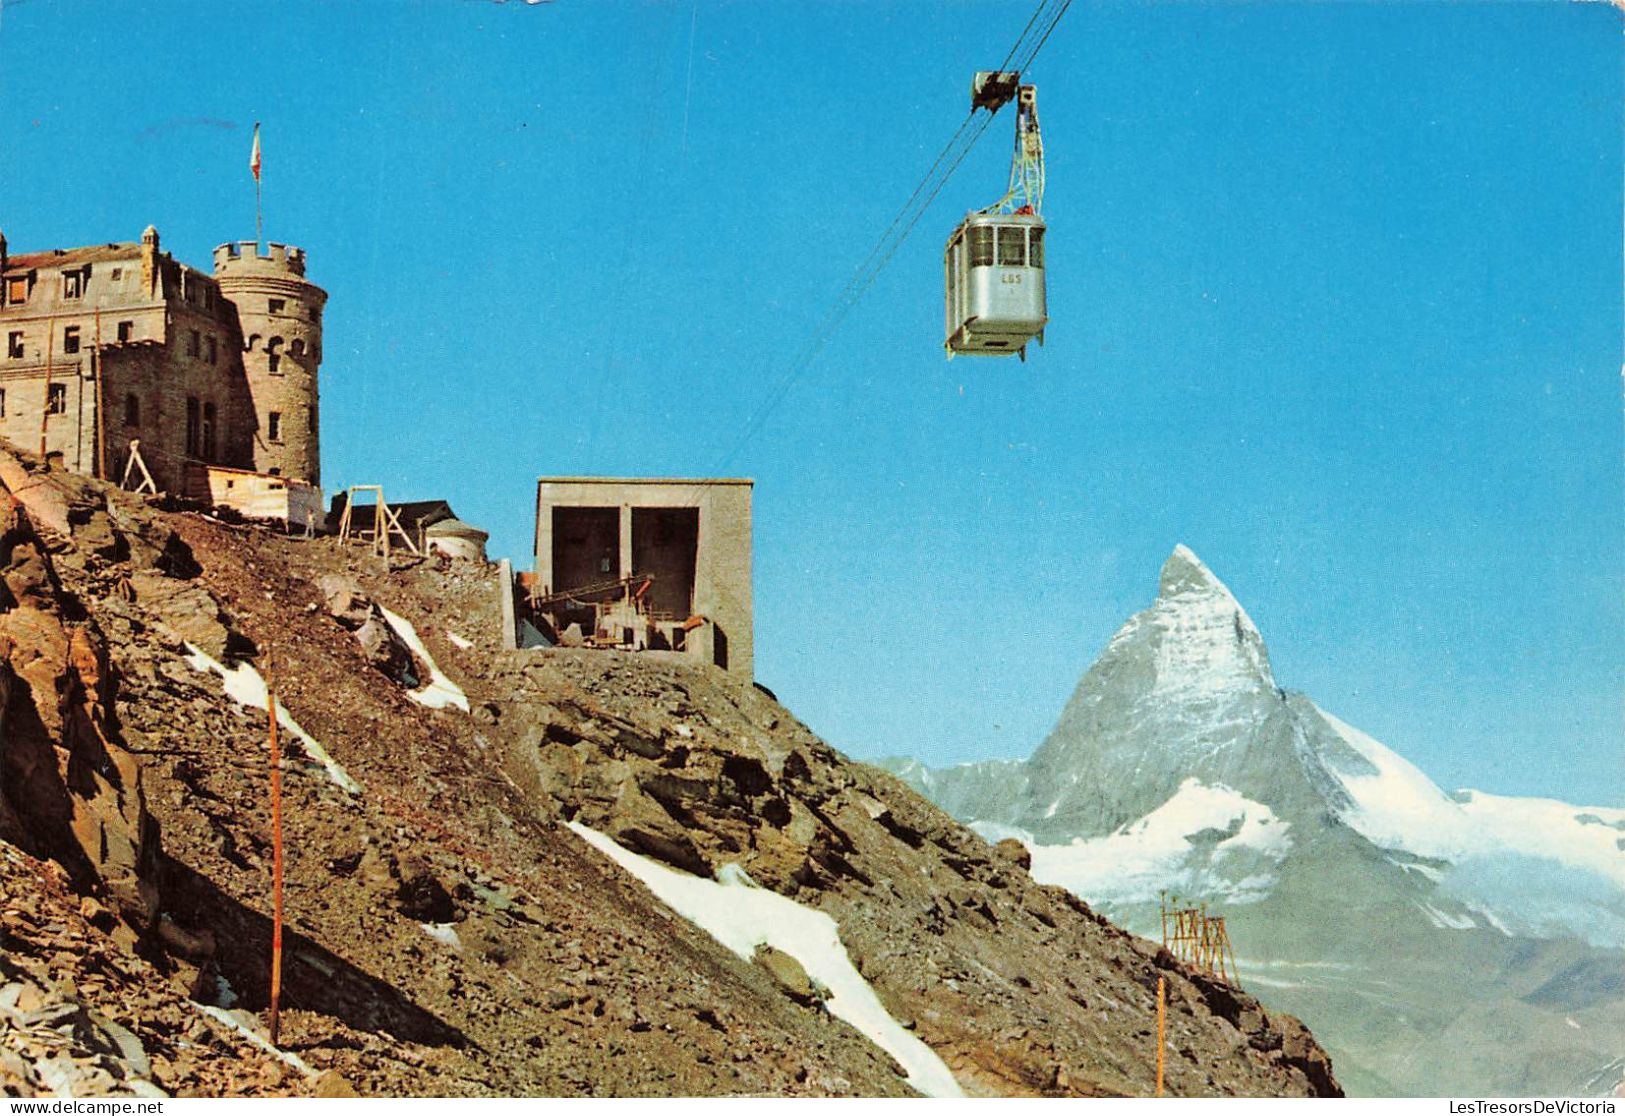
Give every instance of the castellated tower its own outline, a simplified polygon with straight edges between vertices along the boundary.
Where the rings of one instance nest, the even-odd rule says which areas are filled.
[[[274,243],[266,244],[267,254],[261,255],[257,241],[222,244],[214,250],[214,276],[223,297],[235,305],[241,329],[242,361],[254,407],[253,469],[320,484],[318,376],[322,342],[322,312],[328,294],[305,278],[305,254],[300,248]]]

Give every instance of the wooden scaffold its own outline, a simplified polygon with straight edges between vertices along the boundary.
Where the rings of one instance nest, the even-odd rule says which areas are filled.
[[[347,544],[353,541],[368,544],[375,555],[388,559],[393,539],[397,539],[411,554],[420,556],[421,552],[401,524],[397,512],[386,503],[382,487],[374,485],[356,485],[348,488],[338,533],[341,542]],[[358,493],[372,493],[375,498],[373,519],[370,528],[357,523],[354,515],[356,508],[355,500]]]
[[[1163,892],[1161,898],[1162,944],[1179,960],[1240,989],[1239,973],[1223,916],[1208,916],[1205,903],[1199,907],[1182,907],[1178,900]]]

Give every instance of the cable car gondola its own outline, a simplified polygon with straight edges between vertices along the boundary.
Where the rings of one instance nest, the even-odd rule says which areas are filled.
[[[944,260],[946,292],[946,351],[950,360],[955,354],[1024,356],[1027,343],[1036,337],[1042,345],[1047,321],[1044,255],[1045,222],[1040,214],[1044,187],[1043,150],[1037,114],[1035,86],[1019,84],[1019,73],[1004,71],[977,73],[972,86],[972,106],[993,112],[1013,98],[1017,105],[1016,139],[1009,186],[1006,195],[989,208],[969,213],[948,239]]]

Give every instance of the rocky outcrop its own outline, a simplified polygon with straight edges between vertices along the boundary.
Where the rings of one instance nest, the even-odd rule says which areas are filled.
[[[104,638],[80,603],[60,588],[53,565],[52,549],[71,551],[77,561],[95,561],[96,546],[81,552],[67,538],[77,523],[91,529],[107,526],[107,518],[84,489],[32,468],[15,456],[0,452],[0,477],[8,497],[0,506],[0,692],[5,699],[0,721],[0,824],[8,841],[62,863],[84,889],[108,896],[120,914],[139,930],[149,926],[157,911],[158,833],[144,800],[139,762],[121,743],[112,709],[114,682]]]
[[[239,1030],[202,1010],[150,963],[112,941],[104,931],[110,916],[96,899],[74,894],[60,865],[36,860],[0,841],[0,896],[5,896],[0,929],[0,1097],[144,1097],[300,1092],[306,1087],[302,1074],[272,1057]]]

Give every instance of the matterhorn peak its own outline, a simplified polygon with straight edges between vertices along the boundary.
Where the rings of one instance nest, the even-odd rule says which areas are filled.
[[[1222,583],[1191,549],[1183,543],[1178,543],[1162,566],[1159,581],[1159,596],[1166,597],[1193,591],[1219,591],[1230,597],[1228,589]]]
[[[1159,630],[1158,677],[1163,687],[1202,690],[1223,689],[1243,679],[1270,689],[1275,687],[1262,637],[1248,615],[1230,591],[1188,546],[1178,543],[1161,568],[1158,599],[1149,614],[1154,627]]]

